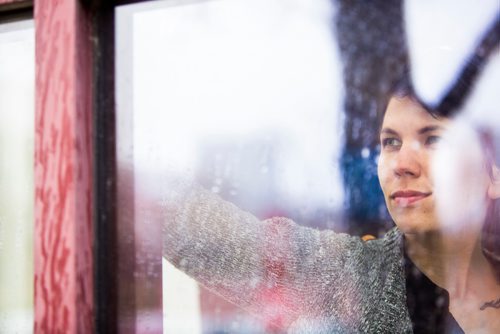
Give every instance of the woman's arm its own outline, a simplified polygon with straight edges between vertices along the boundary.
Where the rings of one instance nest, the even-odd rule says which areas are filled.
[[[345,235],[303,227],[286,218],[274,218],[264,221],[260,221],[252,215],[223,200],[218,196],[197,186],[191,186],[184,190],[182,196],[171,197],[165,205],[166,216],[163,227],[163,254],[166,259],[208,288],[220,294],[229,300],[254,313],[272,312],[278,314],[285,325],[289,325],[300,316],[320,317],[328,303],[335,303],[339,299],[335,313],[348,316],[357,309],[344,300],[344,292],[353,291],[353,271],[349,269],[352,256],[362,245],[361,240]]]

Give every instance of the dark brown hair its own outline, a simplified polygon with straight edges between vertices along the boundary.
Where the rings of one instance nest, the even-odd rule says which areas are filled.
[[[497,281],[500,283],[500,199],[494,199],[489,204],[485,222],[483,226],[481,243],[483,253],[490,263],[495,273]],[[481,142],[485,153],[487,168],[493,182],[496,175],[493,175],[493,170],[494,166],[500,167],[500,157],[498,154],[498,150],[500,147],[499,137],[495,141],[495,136],[491,131],[481,130],[480,133]]]

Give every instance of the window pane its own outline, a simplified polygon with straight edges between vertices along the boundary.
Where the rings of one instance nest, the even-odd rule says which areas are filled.
[[[422,273],[407,248],[412,232],[425,237],[437,231],[452,239],[454,221],[498,206],[498,197],[484,202],[485,189],[472,186],[486,159],[498,163],[500,130],[497,113],[500,102],[493,90],[499,86],[498,25],[500,8],[490,0],[487,11],[445,1],[436,6],[414,1],[355,2],[320,0],[209,0],[201,1],[158,1],[117,8],[117,102],[118,182],[121,267],[134,273],[122,284],[120,308],[140,330],[163,327],[164,332],[215,333],[354,332],[443,332],[460,327],[447,308],[450,300],[444,286],[434,284],[433,271]],[[470,187],[478,201],[464,204],[463,211],[442,212],[458,206],[462,186]],[[499,251],[500,238],[488,236],[484,260]],[[461,118],[470,130],[452,132],[455,116]],[[475,17],[467,26],[459,23],[466,12]],[[161,319],[156,291],[163,290]],[[450,138],[458,150],[442,151]],[[160,238],[164,237],[163,254],[171,263],[160,259]],[[476,223],[485,225],[498,211],[491,210],[488,217]],[[473,245],[482,237],[477,230],[471,231]],[[466,160],[478,162],[469,169]],[[395,317],[380,324],[377,320]]]
[[[167,168],[190,173],[207,188],[263,219],[278,214],[294,218],[304,224],[324,228],[339,225],[343,193],[338,167],[332,162],[338,159],[340,152],[340,110],[342,90],[341,71],[330,23],[333,10],[327,1],[314,5],[301,4],[296,8],[285,1],[270,4],[265,1],[207,1],[174,5],[169,1],[118,9],[118,52],[118,111],[120,164],[133,163],[136,208],[149,196],[155,199],[153,174],[160,176]],[[258,320],[204,289],[165,262],[163,288],[164,332],[247,332],[264,331],[272,319]],[[146,221],[152,212],[136,210],[134,216],[136,226]],[[128,116],[133,118],[132,125],[125,131],[121,125]]]
[[[0,333],[30,333],[33,329],[33,266],[33,231],[34,181],[33,176],[34,154],[34,34],[33,20],[0,25]]]

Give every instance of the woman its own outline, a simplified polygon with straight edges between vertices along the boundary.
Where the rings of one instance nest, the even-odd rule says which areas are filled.
[[[407,305],[404,262],[405,254],[419,270],[433,282],[449,293],[449,310],[462,329],[468,331],[500,332],[500,310],[495,306],[500,295],[498,264],[492,259],[499,253],[484,256],[481,232],[485,226],[500,225],[498,213],[490,208],[498,205],[500,194],[500,177],[497,165],[491,161],[487,165],[485,152],[478,148],[485,163],[476,179],[480,183],[484,202],[494,216],[480,218],[448,233],[447,224],[443,225],[437,208],[439,204],[431,171],[431,162],[444,134],[454,121],[433,116],[408,94],[396,94],[389,102],[380,132],[381,150],[378,171],[387,206],[396,226],[381,239],[364,242],[356,237],[302,227],[285,218],[275,218],[262,221],[208,192],[193,186],[181,192],[177,191],[167,203],[167,218],[164,225],[164,256],[172,263],[210,289],[255,314],[273,314],[276,320],[291,333],[335,333],[342,332],[397,333],[412,332],[412,320]],[[269,290],[274,292],[274,302],[270,305],[267,298]]]
[[[498,213],[498,199],[500,195],[500,173],[486,153],[491,154],[492,149],[483,150],[479,141],[475,142],[474,136],[469,136],[469,148],[461,146],[462,152],[471,161],[462,161],[459,166],[446,166],[444,173],[460,176],[451,183],[446,183],[447,174],[435,173],[438,182],[434,182],[431,171],[431,159],[439,166],[444,166],[443,157],[456,147],[451,146],[451,141],[442,143],[440,139],[450,137],[450,126],[456,127],[451,120],[434,117],[409,96],[391,99],[384,120],[380,138],[382,147],[378,173],[388,209],[398,228],[404,235],[406,253],[416,267],[429,279],[449,293],[449,310],[460,326],[466,332],[481,329],[491,332],[500,329],[499,309],[489,305],[500,297],[500,284],[498,254],[496,260],[488,250],[488,238],[496,237],[490,227],[500,225],[500,217]],[[467,131],[461,128],[460,135],[464,135]],[[485,217],[487,206],[491,213]],[[448,203],[455,204],[454,208],[448,207]],[[459,172],[453,174],[453,168]],[[433,158],[437,151],[439,156]]]

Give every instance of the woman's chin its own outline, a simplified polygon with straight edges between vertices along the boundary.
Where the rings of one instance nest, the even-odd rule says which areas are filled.
[[[423,234],[431,232],[435,232],[440,230],[440,226],[437,223],[435,219],[430,219],[427,217],[421,217],[417,216],[413,217],[413,215],[406,215],[403,217],[393,217],[396,225],[400,231],[404,234]]]

